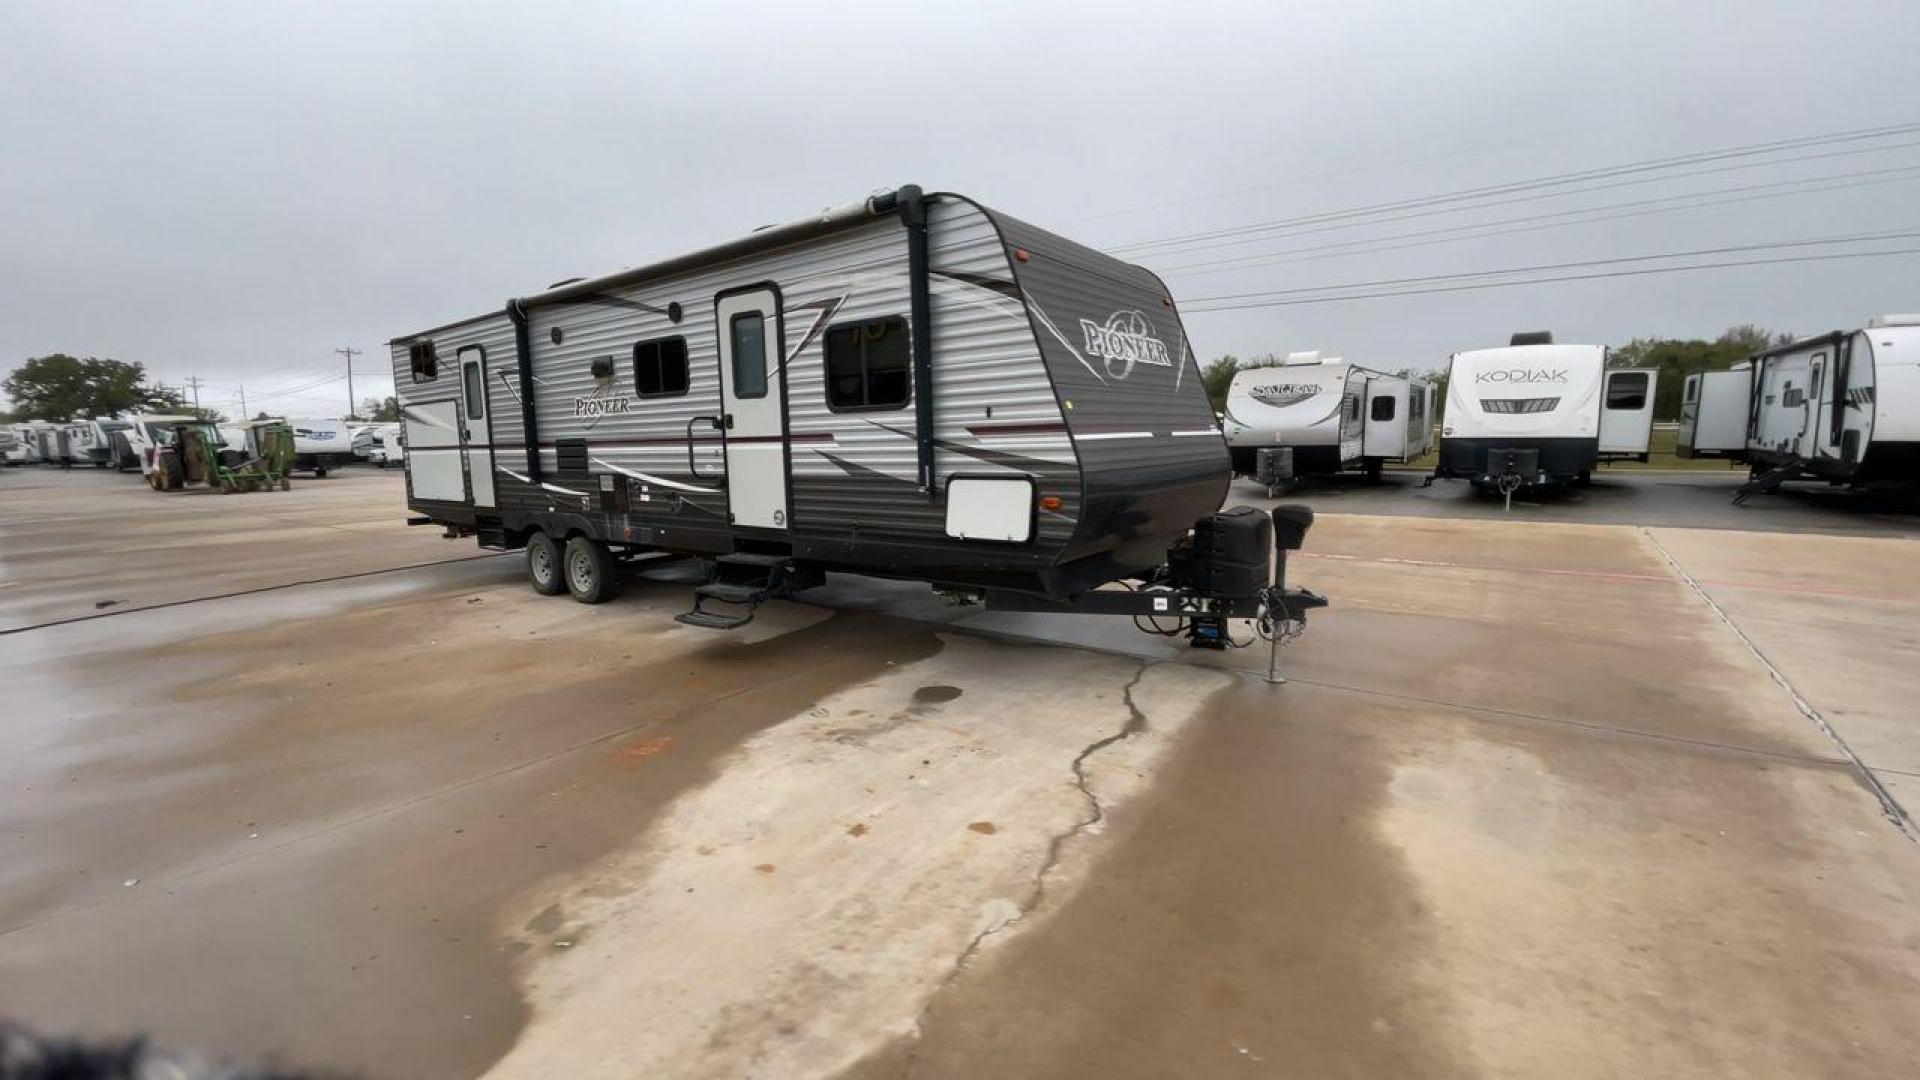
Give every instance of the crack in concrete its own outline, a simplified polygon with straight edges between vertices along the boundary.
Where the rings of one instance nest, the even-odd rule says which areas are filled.
[[[1662,543],[1650,528],[1642,527],[1640,531],[1682,580],[1731,632],[1786,694],[1799,712],[1810,721],[1841,751],[1859,783],[1879,802],[1882,814],[1909,840],[1920,844],[1920,830],[1906,809],[1826,717],[1803,696],[1786,675]]]
[[[1129,714],[1121,728],[1090,743],[1077,754],[1070,764],[1075,786],[1087,805],[1088,814],[1068,829],[1050,838],[1046,854],[1035,874],[1028,897],[1010,917],[994,922],[975,935],[958,955],[946,974],[936,986],[913,1022],[913,1034],[916,1042],[923,1036],[925,1020],[942,994],[966,969],[971,960],[982,950],[989,939],[1022,921],[1044,903],[1048,877],[1059,863],[1066,845],[1106,819],[1106,809],[1090,785],[1086,769],[1088,760],[1103,750],[1147,730],[1148,718],[1134,699],[1134,692],[1150,668],[1166,661],[1142,659],[1121,693]],[[912,1076],[919,1062],[917,1045],[904,1064],[903,1075]]]

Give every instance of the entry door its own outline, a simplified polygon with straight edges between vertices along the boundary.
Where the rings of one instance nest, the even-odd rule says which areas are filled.
[[[778,295],[769,288],[723,295],[716,302],[728,500],[732,523],[743,526],[785,530],[788,524],[786,447],[784,407],[784,373],[780,358],[780,315]]]
[[[1821,402],[1825,361],[1825,354],[1816,354],[1810,364],[1804,422],[1800,439],[1799,455],[1803,457],[1812,458],[1820,455],[1823,438],[1822,425],[1818,422],[1822,414]]]
[[[461,442],[472,502],[475,507],[492,508],[496,505],[493,477],[493,465],[484,350],[476,346],[469,346],[458,353],[461,372]]]

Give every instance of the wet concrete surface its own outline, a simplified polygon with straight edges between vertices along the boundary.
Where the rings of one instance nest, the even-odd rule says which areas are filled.
[[[1466,481],[1442,480],[1425,487],[1426,473],[1388,471],[1378,485],[1357,474],[1311,479],[1271,500],[1262,486],[1243,479],[1233,482],[1228,501],[1253,505],[1291,502],[1307,504],[1322,512],[1415,517],[1723,529],[1727,530],[1906,536],[1920,529],[1920,499],[1898,494],[1850,491],[1823,485],[1792,484],[1736,507],[1730,500],[1748,474],[1742,470],[1599,470],[1590,486],[1525,492],[1515,498],[1509,511],[1499,496],[1476,492]]]
[[[0,487],[0,611],[14,627],[85,613],[99,594],[173,606],[0,634],[0,1012],[56,1031],[147,1032],[190,1047],[396,1076],[571,1076],[1914,1075],[1920,1064],[1920,849],[1898,820],[1920,748],[1910,724],[1920,600],[1900,519],[1788,533],[1329,512],[1293,572],[1335,601],[1284,654],[1288,685],[1263,684],[1264,649],[1197,654],[1114,621],[949,608],[921,587],[842,576],[729,636],[677,626],[686,585],[660,574],[596,609],[530,593],[512,557],[385,570],[475,552],[401,525],[394,477],[212,501],[283,500],[258,527],[287,544],[187,543],[149,590],[125,562],[208,525],[169,513],[136,518],[103,548],[89,504],[106,478],[80,474]],[[223,570],[243,557],[249,591],[229,588]]]

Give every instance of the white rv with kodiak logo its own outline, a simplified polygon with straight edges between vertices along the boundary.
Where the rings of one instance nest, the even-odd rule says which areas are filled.
[[[1597,345],[1555,344],[1549,332],[1515,334],[1509,347],[1460,352],[1452,357],[1435,477],[1468,479],[1479,486],[1527,486],[1586,482],[1600,460],[1647,459],[1658,371],[1607,367],[1607,349]]]

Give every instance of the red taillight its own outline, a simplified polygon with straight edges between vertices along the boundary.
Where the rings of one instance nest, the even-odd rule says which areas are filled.
[[[1040,508],[1045,511],[1052,512],[1060,510],[1063,505],[1063,501],[1060,497],[1053,495],[1049,495],[1039,498],[1039,504]]]
[[[1015,259],[1020,262],[1026,262],[1030,260],[1030,253],[1024,249],[1015,249],[1014,254]]]

